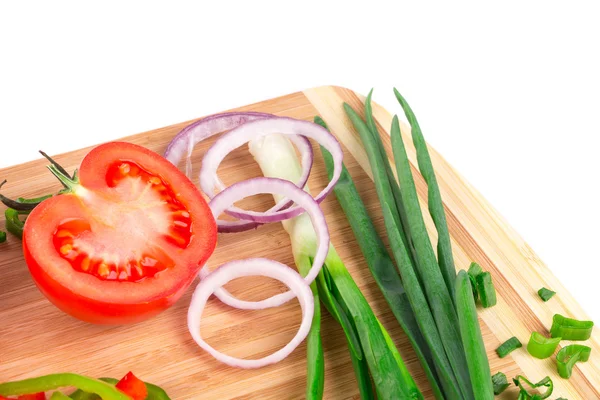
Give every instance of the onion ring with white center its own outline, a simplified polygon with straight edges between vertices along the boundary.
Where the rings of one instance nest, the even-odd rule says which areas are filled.
[[[314,281],[321,269],[329,250],[330,238],[328,229],[324,215],[318,204],[312,196],[287,180],[273,178],[259,177],[236,183],[219,193],[210,201],[209,205],[215,218],[219,222],[218,217],[235,202],[249,196],[260,194],[278,194],[286,197],[295,202],[301,209],[306,211],[311,220],[316,233],[318,246],[309,272],[304,279],[307,285]],[[294,298],[294,293],[290,291],[278,294],[260,301],[246,301],[238,299],[223,288],[217,288],[214,293],[223,302],[234,308],[243,309],[260,309],[279,306]],[[211,274],[205,267],[200,272],[200,278],[205,279]]]
[[[214,189],[222,189],[226,186],[221,182],[217,174],[218,167],[225,157],[233,150],[254,139],[274,133],[284,134],[290,136],[299,135],[316,141],[330,152],[334,159],[334,172],[331,180],[325,188],[314,198],[318,204],[329,194],[339,179],[342,169],[343,152],[339,143],[333,135],[324,128],[317,124],[311,122],[282,117],[276,117],[251,121],[239,126],[223,135],[214,143],[204,157],[200,177],[200,188],[211,198],[215,197]],[[231,206],[224,210],[227,214],[243,220],[264,223],[279,222],[300,215],[303,211],[301,206],[297,205],[286,209],[282,209],[284,205],[288,203],[290,199],[284,198],[272,209],[265,212],[250,211]],[[222,225],[224,221],[217,220],[218,226]]]
[[[164,154],[165,158],[176,166],[185,156],[186,160],[185,173],[191,180],[192,170],[191,157],[194,147],[203,140],[222,132],[231,130],[248,122],[265,119],[278,118],[271,114],[252,112],[231,112],[208,116],[189,125],[179,132],[169,144]],[[311,172],[314,156],[312,147],[309,141],[304,136],[291,135],[289,138],[300,152],[302,169],[302,174],[296,184],[299,188],[304,188]],[[227,233],[241,232],[258,227],[261,224],[254,221],[241,219],[237,221],[222,221],[218,227],[220,232]],[[291,201],[282,201],[270,209],[266,213],[274,212],[290,206]],[[226,186],[217,178],[217,185],[222,191]],[[211,198],[215,196],[211,193],[206,193]]]
[[[249,369],[261,367],[279,362],[288,356],[306,337],[309,333],[314,312],[314,304],[312,292],[304,280],[297,272],[285,265],[275,261],[262,258],[249,259],[232,261],[223,265],[203,279],[196,288],[188,311],[188,328],[193,338],[200,347],[212,355],[215,359],[233,367],[237,367]],[[294,338],[282,348],[265,357],[253,360],[236,358],[222,353],[215,349],[203,340],[200,331],[202,313],[209,297],[218,289],[228,282],[234,279],[249,276],[264,276],[278,280],[285,284],[298,299],[302,310],[302,322]]]

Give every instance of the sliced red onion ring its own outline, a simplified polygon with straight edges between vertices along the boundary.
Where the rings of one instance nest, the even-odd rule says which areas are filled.
[[[328,229],[323,212],[313,197],[289,181],[283,179],[259,177],[236,183],[218,194],[210,201],[209,205],[215,218],[219,222],[218,217],[235,202],[249,196],[260,194],[276,194],[284,196],[296,203],[299,207],[307,212],[315,229],[318,245],[311,269],[304,279],[307,284],[312,283],[317,276],[323,265],[329,249],[330,239]],[[288,291],[260,301],[246,301],[238,299],[223,288],[217,288],[214,293],[224,303],[239,309],[260,309],[282,305],[294,297],[294,293]],[[205,279],[212,274],[204,267],[200,272],[200,278]]]
[[[229,113],[216,114],[202,119],[189,125],[179,132],[169,144],[165,152],[164,157],[176,165],[186,156],[185,172],[187,177],[192,178],[191,154],[196,144],[205,139],[219,133],[233,129],[248,122],[263,119],[278,118],[271,114],[251,112],[235,112]],[[313,160],[313,150],[309,141],[305,137],[293,135],[289,138],[297,147],[301,155],[301,162],[303,170],[302,175],[296,185],[301,188],[305,186],[311,172]],[[229,233],[240,232],[255,228],[261,224],[253,221],[241,220],[239,221],[222,221],[219,227],[219,231]],[[270,213],[292,205],[285,199],[265,212]],[[217,178],[217,184],[222,191],[226,186]],[[207,193],[211,198],[215,195]]]
[[[285,358],[305,339],[309,332],[314,312],[313,296],[310,288],[297,272],[283,264],[267,259],[255,258],[230,262],[223,265],[201,281],[195,290],[188,312],[188,328],[193,338],[200,347],[211,354],[217,360],[234,367],[247,368],[258,368],[279,362]],[[219,352],[203,340],[200,331],[201,317],[207,301],[210,296],[228,282],[236,278],[249,276],[264,276],[279,280],[285,284],[298,299],[302,310],[302,321],[299,329],[293,339],[282,348],[266,357],[254,360],[236,358]]]
[[[218,133],[230,130],[249,121],[275,117],[271,114],[251,112],[243,112],[239,113],[233,112],[212,115],[199,120],[189,125],[179,132],[168,145],[163,156],[177,166],[186,155],[186,168],[185,173],[191,180],[191,153],[196,144],[205,139]]]
[[[273,118],[251,121],[239,126],[220,137],[204,156],[200,177],[200,185],[203,191],[211,198],[215,196],[214,192],[215,188],[223,189],[224,187],[217,174],[218,167],[227,154],[246,143],[259,137],[275,133],[285,134],[290,136],[299,135],[315,140],[324,147],[332,154],[334,161],[334,171],[332,179],[329,184],[314,198],[319,204],[333,188],[338,181],[342,168],[343,152],[339,143],[332,134],[322,127],[311,122],[282,117]],[[290,199],[283,199],[272,209],[265,212],[260,212],[243,210],[236,207],[230,207],[226,210],[227,214],[243,220],[264,223],[277,222],[297,216],[303,212],[302,208],[297,205],[287,209],[281,209]],[[223,222],[218,221],[220,227]]]

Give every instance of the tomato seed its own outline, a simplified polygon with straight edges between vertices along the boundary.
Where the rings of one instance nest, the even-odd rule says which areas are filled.
[[[62,246],[61,246],[59,251],[63,256],[68,254],[69,253],[73,250],[73,246],[70,244],[66,244]]]

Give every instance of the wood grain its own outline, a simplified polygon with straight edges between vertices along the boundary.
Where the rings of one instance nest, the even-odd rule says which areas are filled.
[[[152,320],[131,326],[108,327],[90,325],[73,319],[52,306],[34,286],[23,259],[20,242],[9,235],[8,242],[0,246],[0,382],[62,371],[69,371],[96,376],[120,376],[131,370],[144,379],[162,385],[174,399],[300,399],[304,397],[305,373],[305,345],[301,346],[288,358],[279,364],[254,371],[233,369],[220,364],[196,347],[187,330],[186,315],[192,289],[173,307]],[[538,360],[530,357],[523,348],[504,359],[498,359],[493,350],[503,341],[514,335],[526,343],[532,330],[547,333],[553,314],[557,312],[579,318],[586,318],[585,313],[532,250],[494,209],[434,149],[430,149],[445,205],[457,267],[466,268],[473,259],[492,272],[498,292],[498,305],[479,314],[493,373],[501,370],[511,377],[521,372],[535,381],[549,374],[555,381],[555,395],[573,399],[600,399],[600,358],[592,356],[589,362],[577,365],[569,381],[557,377],[553,360]],[[344,147],[346,164],[379,231],[386,241],[382,218],[364,150],[357,135],[343,113],[342,103],[347,102],[357,109],[362,109],[363,97],[348,89],[325,86],[242,107],[235,110],[266,112],[308,120],[320,113]],[[281,347],[294,335],[300,321],[299,307],[296,301],[275,310],[249,311],[234,310],[212,299],[205,312],[202,332],[209,343],[224,352],[243,357],[260,357]],[[432,398],[426,379],[411,348],[370,275],[350,228],[334,197],[330,196],[323,204],[333,242],[352,275],[397,344],[406,363],[427,398]],[[289,239],[279,224],[272,224],[255,231],[232,235],[220,235],[218,247],[209,263],[212,268],[234,258],[258,256],[271,258],[293,266]],[[326,363],[325,399],[356,399],[358,393],[343,333],[328,314],[324,312],[322,328]],[[10,181],[2,192],[9,196],[35,196],[58,190],[59,186],[44,167],[46,162],[42,159],[0,170],[0,177]],[[229,155],[219,171],[226,184],[260,174],[260,170],[244,147]],[[281,290],[281,285],[266,279],[257,279],[233,281],[226,287],[244,299],[258,299]],[[169,141],[189,121],[122,139],[162,153]],[[419,174],[408,128],[402,126],[422,206],[426,209],[427,186]],[[391,114],[376,105],[374,111],[386,148],[391,156],[389,134]],[[328,182],[318,151],[309,185],[314,193]],[[69,170],[75,169],[89,148],[55,157]],[[213,141],[208,139],[193,151],[194,170],[198,170],[202,156]],[[535,292],[544,285],[560,293],[547,303],[540,301]],[[268,195],[245,200],[245,205],[262,208],[272,204]],[[591,342],[595,355],[600,351],[600,337],[596,329]],[[517,397],[514,388],[499,398],[509,399]],[[432,221],[426,220],[433,238]]]

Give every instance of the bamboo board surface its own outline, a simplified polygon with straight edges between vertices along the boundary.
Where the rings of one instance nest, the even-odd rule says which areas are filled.
[[[0,382],[58,372],[75,372],[92,376],[120,377],[131,370],[143,379],[160,385],[175,399],[300,399],[304,397],[306,361],[304,343],[284,362],[257,370],[233,369],[217,362],[197,347],[187,331],[186,315],[193,288],[189,289],[177,304],[154,319],[131,326],[95,326],[78,321],[64,314],[47,301],[34,285],[23,259],[20,241],[9,234],[8,242],[0,247]],[[466,268],[474,260],[492,274],[498,293],[498,305],[480,312],[480,320],[493,373],[503,371],[510,378],[520,373],[536,381],[549,374],[556,384],[552,398],[600,399],[600,335],[596,328],[589,344],[594,348],[589,362],[577,364],[570,380],[562,380],[556,373],[554,359],[536,360],[521,349],[500,360],[493,351],[500,343],[514,335],[526,345],[532,330],[547,334],[554,312],[581,319],[587,318],[582,309],[526,243],[473,187],[467,182],[434,150],[430,149],[446,210],[457,268]],[[379,231],[385,239],[385,230],[366,156],[358,136],[343,112],[342,103],[346,102],[360,111],[364,97],[344,88],[323,86],[240,108],[236,111],[255,111],[310,120],[317,114],[323,117],[344,147],[346,164]],[[204,314],[202,333],[210,345],[237,357],[259,358],[283,346],[295,334],[300,322],[300,308],[296,301],[276,309],[256,311],[232,310],[212,298]],[[343,213],[332,194],[323,204],[333,243],[362,291],[398,346],[404,360],[426,397],[433,398],[424,374],[407,340],[389,309],[370,274]],[[217,249],[208,264],[213,268],[229,260],[255,256],[271,258],[293,266],[289,237],[279,224],[271,224],[254,231],[233,235],[220,235]],[[340,327],[324,311],[322,327],[326,366],[325,399],[358,399],[358,392],[344,336]],[[46,161],[42,159],[0,170],[0,178],[9,180],[2,193],[11,197],[31,197],[57,191],[60,185],[45,169]],[[246,148],[240,148],[226,159],[219,172],[226,185],[261,173]],[[283,289],[265,278],[233,281],[226,287],[242,298],[256,300]],[[191,121],[128,137],[123,140],[142,145],[162,154],[171,138]],[[427,186],[417,170],[416,158],[408,127],[402,126],[422,206],[426,210]],[[326,185],[327,179],[320,153],[315,146],[315,162],[309,184],[314,194]],[[391,156],[389,133],[391,114],[375,104],[374,110],[387,150]],[[90,148],[56,156],[56,160],[72,172]],[[196,147],[193,154],[194,170],[198,173],[202,155],[214,140],[208,140]],[[542,285],[559,292],[549,303],[543,303],[535,293]],[[248,205],[265,208],[273,200],[264,196],[246,201]],[[513,386],[499,399],[515,399],[517,394]],[[432,233],[433,224],[428,218],[428,227]],[[2,212],[0,226],[5,226]]]

